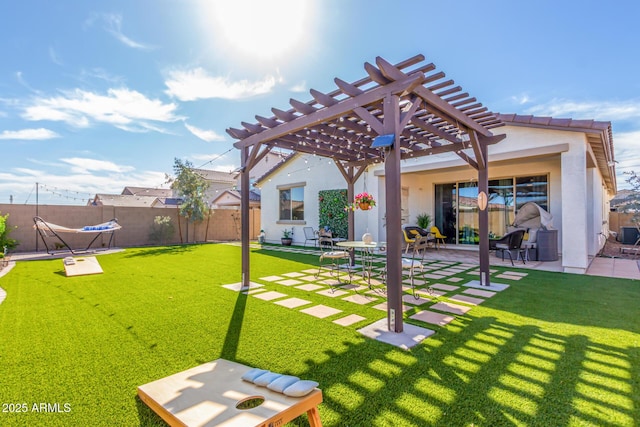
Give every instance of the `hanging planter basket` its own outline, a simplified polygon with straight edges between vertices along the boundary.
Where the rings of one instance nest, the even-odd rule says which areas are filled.
[[[360,210],[367,211],[365,210],[370,210],[372,206],[368,203],[359,203],[359,206]]]

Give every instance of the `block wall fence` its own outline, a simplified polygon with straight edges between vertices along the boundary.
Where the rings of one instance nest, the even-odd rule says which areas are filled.
[[[150,235],[155,216],[169,216],[174,226],[174,234],[165,244],[181,244],[178,223],[179,222],[184,242],[240,241],[241,228],[240,210],[232,209],[214,209],[207,228],[207,220],[200,222],[187,224],[186,220],[178,215],[178,210],[167,208],[131,207],[48,205],[30,205],[0,204],[0,215],[9,214],[7,226],[16,227],[9,236],[19,241],[19,245],[13,252],[32,252],[36,250],[36,233],[33,218],[38,216],[50,223],[71,228],[76,228],[103,223],[113,218],[117,219],[122,228],[114,233],[113,247],[130,247],[151,245]],[[62,238],[74,249],[84,249],[96,234],[80,234],[62,233]],[[260,230],[260,208],[252,208],[249,213],[250,237],[256,240]],[[109,235],[99,237],[92,247],[97,248],[108,245]],[[38,235],[38,250],[44,252],[45,248]]]

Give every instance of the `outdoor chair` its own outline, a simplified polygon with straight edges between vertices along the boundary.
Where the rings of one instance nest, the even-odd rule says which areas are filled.
[[[428,236],[417,236],[413,245],[412,258],[402,258],[402,263],[403,275],[404,277],[404,271],[407,270],[412,292],[415,299],[419,299],[420,297],[417,293],[415,287],[415,276],[418,269],[423,273],[424,267],[423,263],[426,250],[430,242]]]
[[[439,249],[440,242],[446,249],[446,243],[445,238],[446,240],[447,236],[441,234],[439,228],[436,226],[432,226],[430,230],[434,237],[436,242],[436,248]]]
[[[306,247],[307,241],[312,241],[314,242],[314,246],[317,246],[318,238],[318,232],[314,231],[312,227],[303,227],[303,230],[305,238],[304,246]]]
[[[340,281],[340,274],[343,267],[349,278],[348,284],[351,283],[353,273],[351,267],[351,258],[348,250],[336,250],[334,247],[334,243],[333,238],[322,236],[318,238],[318,244],[322,252],[319,262],[318,272],[314,275],[317,279],[323,268],[329,268],[330,275]],[[333,285],[329,286],[333,289]]]
[[[509,256],[512,266],[514,266],[513,252],[516,254],[516,260],[520,255],[524,265],[526,263],[525,258],[524,249],[521,247],[525,232],[525,230],[516,230],[504,236],[500,239],[495,241],[493,245],[496,251],[496,257],[500,251],[504,261],[505,257],[505,252]]]
[[[405,254],[408,253],[410,247],[414,244],[416,239],[416,235],[412,233],[409,232],[406,228],[407,227],[402,227],[404,241],[405,245],[406,243]]]

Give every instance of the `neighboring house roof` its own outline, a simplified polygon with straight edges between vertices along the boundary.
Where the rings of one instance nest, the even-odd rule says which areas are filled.
[[[212,201],[212,204],[222,206],[239,206],[241,198],[241,192],[238,190],[227,190],[223,192]],[[260,193],[251,189],[249,192],[249,199],[250,205],[259,205],[261,201]]]
[[[152,188],[145,187],[141,187],[127,186],[122,191],[121,195],[138,195],[143,196],[166,197],[172,197],[172,189]]]
[[[232,173],[217,171],[213,170],[199,169],[194,168],[193,171],[197,173],[204,178],[209,181],[215,182],[232,183],[236,183],[237,173]]]
[[[584,132],[594,154],[597,165],[603,176],[607,186],[614,194],[617,190],[613,141],[611,122],[606,121],[561,119],[550,117],[540,117],[529,115],[507,114],[498,114],[495,116],[506,125],[521,126],[570,131]]]
[[[105,206],[128,207],[152,207],[158,198],[153,196],[120,195],[106,194],[96,194],[92,203],[92,205]]]
[[[291,161],[296,156],[301,154],[295,152],[289,154],[281,161],[276,164],[270,169],[261,176],[256,179],[254,185],[259,185],[263,181],[267,179],[280,168]]]
[[[183,199],[179,198],[165,197],[167,198],[157,198],[155,204],[154,202],[153,207],[162,207],[167,208],[172,207],[176,207],[182,203]]]

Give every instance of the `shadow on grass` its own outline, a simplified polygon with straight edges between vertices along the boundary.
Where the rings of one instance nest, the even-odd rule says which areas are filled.
[[[493,317],[476,318],[471,315],[461,320],[450,330],[445,330],[409,351],[404,351],[370,339],[354,342],[343,342],[344,352],[328,351],[304,362],[307,369],[295,375],[320,382],[324,398],[320,411],[324,426],[343,426],[400,425],[404,426],[513,425],[563,426],[575,423],[582,425],[632,425],[640,410],[631,403],[638,398],[637,382],[640,359],[639,349],[626,350],[596,343],[581,335],[560,336],[531,325],[517,326],[506,324]],[[235,324],[226,338],[221,356],[232,361],[236,353],[241,325]],[[160,419],[136,399],[141,425],[161,425]],[[246,297],[240,292],[232,322],[242,322]],[[309,425],[304,415],[295,421],[295,425]]]
[[[160,247],[146,248],[145,247],[143,251],[129,252],[123,256],[126,258],[151,257],[161,255],[181,255],[193,251],[196,244],[187,244],[183,245],[165,246]]]

